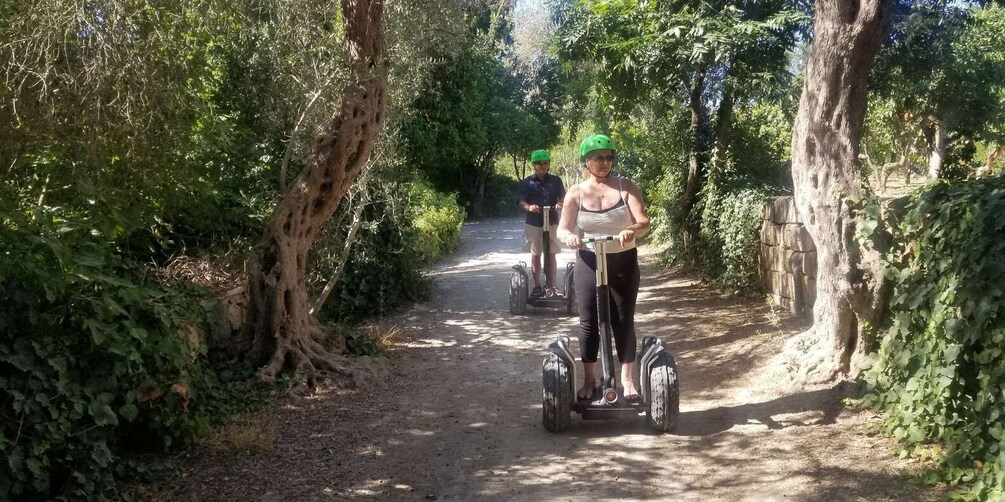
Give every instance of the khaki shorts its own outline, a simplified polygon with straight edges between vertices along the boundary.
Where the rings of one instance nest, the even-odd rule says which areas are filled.
[[[524,251],[528,251],[533,255],[538,255],[543,254],[543,227],[537,227],[529,224],[525,226],[525,236]],[[550,232],[550,253],[555,254],[561,251],[562,245],[557,236],[557,229],[553,226]]]

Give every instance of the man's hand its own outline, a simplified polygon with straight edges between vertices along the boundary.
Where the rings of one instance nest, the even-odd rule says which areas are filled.
[[[563,206],[563,204],[562,202],[558,202],[554,207],[556,210],[561,211]]]
[[[527,205],[527,209],[529,212],[538,213],[541,211],[540,206],[539,206],[535,204]]]

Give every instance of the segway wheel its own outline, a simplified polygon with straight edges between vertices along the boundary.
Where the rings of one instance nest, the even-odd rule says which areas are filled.
[[[659,355],[648,376],[649,380],[650,393],[649,406],[647,410],[647,422],[650,427],[659,432],[669,432],[675,429],[678,422],[679,412],[679,387],[676,364],[671,355],[664,352]]]
[[[571,370],[566,362],[560,358],[557,354],[549,353],[543,362],[543,424],[545,429],[550,432],[561,432],[566,430],[570,424],[571,405],[572,401]]]
[[[526,280],[521,273],[514,271],[511,275],[510,283],[509,300],[510,313],[516,315],[524,315],[527,310],[527,285]]]

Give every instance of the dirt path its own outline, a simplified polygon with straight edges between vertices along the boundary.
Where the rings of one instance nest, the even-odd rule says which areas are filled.
[[[681,420],[675,433],[652,435],[642,424],[584,421],[574,414],[569,432],[555,435],[541,427],[541,363],[546,344],[558,334],[573,335],[577,321],[556,311],[536,310],[524,317],[509,315],[507,299],[508,266],[521,259],[522,224],[512,219],[467,223],[459,250],[432,273],[436,283],[436,297],[396,319],[405,334],[390,357],[388,374],[355,391],[324,391],[268,413],[257,427],[276,434],[270,446],[256,452],[210,451],[191,458],[185,472],[153,498],[164,500],[574,500],[932,500],[936,496],[898,473],[909,466],[893,457],[889,439],[862,432],[871,415],[842,408],[840,388],[786,394],[766,369],[786,338],[801,328],[792,320],[769,324],[770,310],[763,302],[737,302],[676,273],[662,271],[644,251],[638,334],[662,333],[679,363],[681,375]]]

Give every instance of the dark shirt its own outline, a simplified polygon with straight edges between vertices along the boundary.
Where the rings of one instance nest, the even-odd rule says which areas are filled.
[[[562,201],[565,195],[565,190],[561,179],[557,176],[549,174],[542,180],[535,174],[521,181],[519,189],[519,201],[529,204],[535,204],[539,206],[554,206]],[[543,214],[539,212],[527,212],[526,224],[543,228]],[[550,222],[553,228],[558,225],[558,211],[551,209]]]

